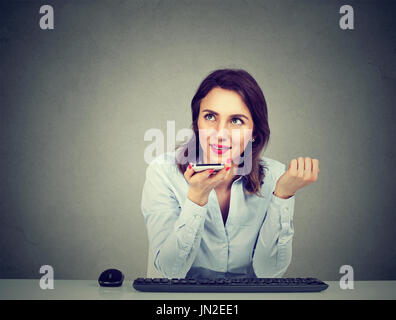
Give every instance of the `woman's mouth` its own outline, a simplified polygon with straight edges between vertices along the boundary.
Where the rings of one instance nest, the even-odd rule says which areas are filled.
[[[224,145],[212,144],[210,144],[211,149],[213,152],[218,154],[222,154],[226,152],[232,148]]]

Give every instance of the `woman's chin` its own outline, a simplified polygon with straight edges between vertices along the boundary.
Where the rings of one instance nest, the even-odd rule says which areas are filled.
[[[226,163],[226,162],[229,157],[230,159],[232,155],[231,150],[229,150],[223,153],[219,153],[221,154],[211,151],[209,155],[209,163]]]

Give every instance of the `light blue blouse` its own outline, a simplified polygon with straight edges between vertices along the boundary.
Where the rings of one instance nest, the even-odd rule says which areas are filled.
[[[176,152],[168,152],[158,157],[148,165],[146,172],[146,178],[143,189],[141,207],[146,224],[149,242],[155,266],[166,278],[233,277],[282,277],[289,265],[292,257],[293,219],[295,196],[285,199],[277,197],[273,194],[277,180],[285,171],[285,164],[266,157],[262,157],[268,170],[266,170],[261,192],[263,197],[245,194],[243,186],[245,178],[241,176],[232,184],[228,217],[225,226],[215,190],[211,191],[207,205],[199,206],[187,198],[189,184],[176,166]]]

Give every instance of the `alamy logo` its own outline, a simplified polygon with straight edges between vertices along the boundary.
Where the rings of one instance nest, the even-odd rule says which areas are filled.
[[[39,25],[42,30],[53,29],[54,29],[54,11],[52,6],[50,5],[43,5],[42,7],[41,5],[39,12],[41,14],[45,14],[40,18],[39,22]]]
[[[41,266],[39,271],[41,275],[42,274],[44,273],[40,280],[40,288],[44,290],[49,289],[54,289],[54,271],[52,266],[48,265],[44,265],[42,266]]]
[[[348,29],[353,30],[354,28],[354,11],[352,6],[348,5],[343,5],[342,7],[341,5],[339,12],[341,14],[345,14],[340,18],[339,23],[339,25],[342,30],[346,30]]]
[[[344,290],[347,289],[354,289],[354,274],[352,266],[348,265],[342,265],[339,272],[342,274],[344,274],[341,278],[339,284],[340,284],[340,288]]]

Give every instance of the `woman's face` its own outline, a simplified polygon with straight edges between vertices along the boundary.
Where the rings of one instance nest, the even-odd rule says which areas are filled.
[[[252,136],[253,128],[253,120],[250,111],[243,101],[239,94],[233,91],[216,87],[209,92],[205,98],[201,101],[197,124],[199,132],[199,137],[200,145],[203,151],[203,158],[206,163],[225,163],[228,158],[232,159],[234,163],[239,163],[239,158],[246,146]]]

